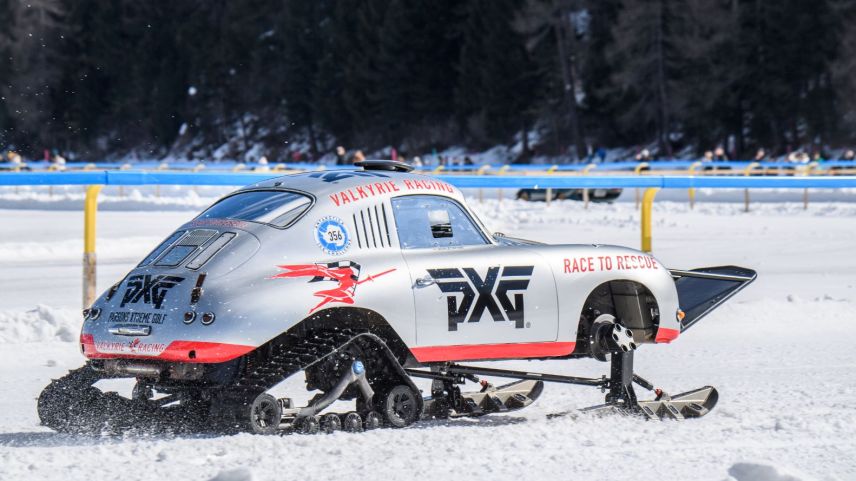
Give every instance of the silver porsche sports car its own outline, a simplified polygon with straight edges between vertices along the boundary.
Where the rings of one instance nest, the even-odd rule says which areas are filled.
[[[547,381],[596,387],[606,391],[606,403],[588,410],[619,410],[653,418],[703,416],[716,404],[717,392],[708,386],[670,396],[633,372],[633,354],[644,346],[673,342],[694,323],[756,278],[753,270],[730,266],[685,271],[668,269],[651,255],[628,248],[602,245],[548,245],[491,233],[468,207],[460,191],[446,182],[410,172],[409,166],[391,161],[364,161],[353,170],[301,173],[264,181],[230,193],[170,235],[123,278],[101,295],[85,313],[79,346],[88,363],[44,388],[37,407],[43,424],[59,431],[98,432],[132,429],[243,430],[260,433],[359,430],[385,426],[402,427],[430,417],[473,416],[517,410],[533,403]],[[610,362],[609,376],[590,378],[466,365],[468,361],[591,357]],[[304,407],[266,391],[298,372],[304,374],[308,390],[318,392]],[[102,391],[93,385],[103,378],[135,378],[131,397]],[[354,400],[353,411],[332,414],[327,408],[337,400]],[[654,400],[637,400],[633,384],[654,391]],[[414,378],[430,380],[430,392],[418,389]],[[495,385],[482,378],[511,378],[509,384]],[[472,392],[461,391],[466,382],[478,384]]]

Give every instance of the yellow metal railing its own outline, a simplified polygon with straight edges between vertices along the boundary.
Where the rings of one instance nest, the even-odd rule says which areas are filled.
[[[647,188],[643,195],[641,210],[641,250],[648,253],[652,252],[652,208],[654,199],[660,188]]]

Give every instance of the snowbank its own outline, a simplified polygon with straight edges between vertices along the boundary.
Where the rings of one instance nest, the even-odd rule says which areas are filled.
[[[0,344],[57,341],[71,342],[77,340],[82,320],[80,311],[69,309],[58,309],[40,305],[34,309],[27,311],[0,311]]]
[[[68,261],[80,261],[83,250],[83,238],[78,238],[49,242],[0,242],[0,263],[17,263],[35,261],[47,262]],[[117,239],[109,238],[103,239],[98,242],[97,253],[99,260],[103,261],[113,259],[129,259],[136,260],[140,258],[139,252],[148,252],[158,245],[163,239],[158,237],[126,237]]]

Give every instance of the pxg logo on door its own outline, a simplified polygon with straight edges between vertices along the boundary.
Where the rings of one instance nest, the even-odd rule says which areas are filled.
[[[457,331],[459,323],[479,321],[485,310],[489,312],[494,321],[509,321],[514,323],[516,328],[525,327],[524,310],[524,292],[513,293],[513,303],[508,291],[525,291],[528,286],[535,266],[505,266],[500,274],[500,267],[489,267],[483,279],[473,267],[455,268],[427,269],[428,273],[434,278],[441,292],[448,294],[446,297],[448,310],[448,331]],[[462,294],[460,305],[458,294]]]

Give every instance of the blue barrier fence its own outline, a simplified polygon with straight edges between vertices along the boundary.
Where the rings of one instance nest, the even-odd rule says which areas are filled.
[[[671,176],[654,175],[640,176],[617,175],[601,176],[523,176],[513,175],[495,176],[473,175],[438,175],[434,177],[461,188],[510,188],[655,188],[674,189],[707,188],[775,189],[780,188],[820,188],[825,189],[856,188],[856,176],[801,176],[779,177],[755,176]],[[43,172],[0,173],[0,186],[99,185],[114,186],[169,185],[212,186],[242,186],[281,176],[275,172],[255,173],[182,172],[158,171],[109,171]]]
[[[452,172],[469,172],[481,170],[486,173],[497,173],[501,171],[516,172],[580,172],[593,167],[594,171],[632,171],[641,163],[637,161],[618,161],[602,163],[548,164],[493,164],[485,163],[466,165],[454,165],[444,166],[442,170]],[[126,164],[103,162],[90,163],[82,162],[67,163],[66,168],[70,170],[80,170],[87,167],[108,170],[118,170],[123,166],[128,165],[135,170],[156,170],[166,165],[169,170],[184,170],[191,171],[202,165],[206,171],[230,171],[241,165],[249,171],[263,166],[257,163],[241,163],[233,161],[201,162],[179,161],[167,162],[145,161]],[[666,170],[686,170],[695,165],[700,169],[725,170],[740,171],[755,163],[751,161],[722,161],[701,163],[691,160],[659,160],[645,162],[649,171]],[[277,167],[290,170],[305,170],[310,171],[348,169],[352,166],[301,162],[267,163],[268,168]],[[762,169],[775,169],[790,170],[804,168],[810,164],[781,161],[765,161],[756,164]],[[815,169],[826,170],[834,168],[845,168],[856,169],[856,161],[827,160],[816,164]],[[26,167],[33,170],[49,170],[51,163],[43,161],[25,163]],[[8,162],[0,162],[0,170],[14,169],[19,165]],[[439,166],[433,165],[426,165],[416,169],[423,171],[434,171]]]

